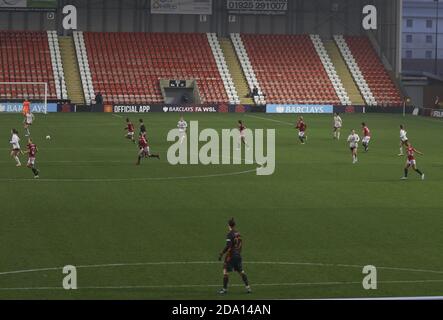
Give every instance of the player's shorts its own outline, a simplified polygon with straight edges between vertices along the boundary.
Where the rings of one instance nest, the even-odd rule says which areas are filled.
[[[232,256],[230,260],[229,261],[225,261],[224,266],[225,269],[229,272],[241,272],[243,271],[242,262],[242,258],[238,256]]]
[[[353,150],[358,149],[358,145],[351,145],[350,148],[351,151],[355,151]]]
[[[21,150],[22,149],[16,148],[11,150],[14,152],[20,152]]]
[[[127,136],[133,137],[135,133],[136,132],[129,132],[128,131]]]
[[[149,155],[150,153],[150,148],[148,145],[147,147],[141,148],[140,147],[140,152],[143,152]]]
[[[240,136],[241,138],[245,138],[246,137],[246,133],[244,130],[240,132]]]
[[[402,144],[406,144],[408,141],[408,139],[403,139],[405,140],[401,139],[400,141]]]
[[[365,136],[364,138],[363,136],[362,142],[367,144],[368,143],[370,142],[371,138],[370,136]]]
[[[32,126],[32,122],[25,122],[25,125],[28,126]]]
[[[412,166],[416,166],[416,160],[415,159],[413,160],[409,160],[408,158],[407,163],[407,164],[410,168]]]
[[[35,159],[37,158],[33,157],[29,157],[31,158],[28,158],[28,160],[27,164],[30,165],[34,165],[35,163]]]
[[[341,129],[341,126],[334,126],[334,130],[338,130]]]
[[[300,131],[299,133],[299,137],[303,138],[305,136],[305,132],[304,131]]]

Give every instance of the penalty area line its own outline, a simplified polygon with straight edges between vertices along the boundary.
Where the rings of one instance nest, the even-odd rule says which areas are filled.
[[[289,125],[293,125],[294,124],[289,122],[277,120],[269,118],[262,117],[250,115],[244,115],[247,117],[259,119],[263,120],[270,121],[283,124]]]

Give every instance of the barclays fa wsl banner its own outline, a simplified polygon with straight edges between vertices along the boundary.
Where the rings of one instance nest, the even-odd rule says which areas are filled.
[[[151,14],[189,14],[208,15],[212,15],[212,0],[151,0]]]

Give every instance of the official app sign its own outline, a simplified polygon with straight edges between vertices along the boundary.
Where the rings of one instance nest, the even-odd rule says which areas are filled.
[[[333,114],[333,105],[302,105],[292,104],[294,105],[289,104],[285,105],[270,104],[266,106],[266,113],[281,114]]]
[[[215,113],[219,112],[219,105],[191,105],[187,106],[179,105],[164,105],[154,104],[152,105],[113,105],[113,113],[149,113],[153,112],[174,113]]]

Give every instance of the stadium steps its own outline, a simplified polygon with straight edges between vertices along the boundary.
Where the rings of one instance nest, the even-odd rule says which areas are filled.
[[[351,101],[355,105],[366,105],[363,98],[350,72],[337,46],[334,41],[330,40],[323,43],[336,69],[338,75]]]
[[[228,68],[230,72],[239,97],[241,104],[253,105],[255,104],[252,98],[245,98],[250,92],[247,81],[243,72],[239,61],[236,54],[232,43],[230,39],[226,38],[219,38],[220,45],[223,53],[225,57]]]
[[[61,53],[64,69],[68,96],[72,103],[77,104],[85,104],[84,94],[83,92],[80,75],[74,43],[72,37],[66,36],[60,36],[59,41]]]

